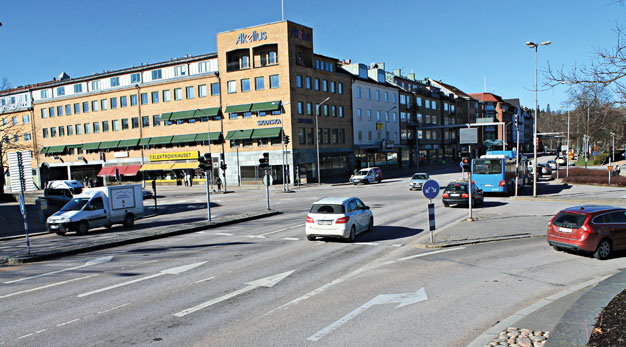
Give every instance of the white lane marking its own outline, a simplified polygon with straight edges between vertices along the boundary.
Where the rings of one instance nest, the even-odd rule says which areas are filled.
[[[205,234],[208,232],[202,231],[198,231],[200,232],[196,232],[196,234]]]
[[[266,237],[262,235],[245,235],[245,237],[250,238],[254,238],[265,239]]]
[[[59,327],[70,324],[74,322],[76,322],[80,320],[80,318],[76,318],[76,319],[71,320],[67,322],[59,324],[57,324],[57,327]]]
[[[400,244],[392,244],[392,247],[401,247],[404,245]]]
[[[381,263],[380,264],[372,263],[366,265],[353,271],[314,290],[285,304],[274,309],[264,315],[270,315],[277,311],[282,311],[288,309],[290,306],[295,305],[325,291],[331,287],[367,271],[382,266],[393,264],[400,261],[421,257],[444,252],[464,249],[466,247],[456,247],[447,249],[424,253],[413,256],[406,257]]]
[[[109,256],[105,257],[102,257],[87,261],[82,265],[60,270],[28,277],[23,278],[4,282],[5,284],[9,284],[23,281],[27,280],[41,277],[60,273],[78,269],[107,262],[112,260],[113,256]]]
[[[34,335],[34,333],[32,333],[18,337],[18,339],[21,339]]]
[[[234,234],[230,233],[226,233],[218,232],[219,233],[215,233],[212,235],[219,236],[231,236]]]
[[[207,278],[194,282],[195,284],[211,280],[215,278],[215,276],[212,276]]]
[[[378,246],[379,244],[380,243],[372,242],[354,242],[351,244],[355,245],[359,245],[374,246]]]
[[[37,334],[39,334],[43,332],[48,330],[48,328],[47,328],[34,332]]]
[[[283,240],[296,241],[301,240],[298,238],[292,238],[286,237],[281,239]]]
[[[400,308],[406,306],[422,301],[427,300],[427,296],[423,287],[414,293],[392,294],[381,294],[375,297],[371,300],[358,308],[354,310],[330,325],[309,337],[308,340],[313,341],[318,341],[322,338],[365,311],[369,308],[375,305],[390,304],[399,304],[395,308]]]
[[[126,303],[121,305],[120,305],[104,311],[102,311],[96,312],[99,314],[101,314],[109,312],[126,306],[130,305],[130,303]]]
[[[272,287],[285,278],[292,274],[295,270],[290,271],[257,280],[247,283],[248,286],[230,293],[223,296],[203,303],[193,307],[174,314],[174,316],[179,317],[183,317],[187,315],[200,310],[206,308],[223,301],[227,300],[244,293],[250,291],[259,287],[263,287],[270,288]]]
[[[151,275],[139,278],[107,287],[99,289],[85,293],[79,294],[78,297],[84,297],[125,286],[146,280],[158,277],[165,275],[176,275],[190,270],[206,263],[206,262],[202,262],[186,265],[163,270],[158,273]]]
[[[8,294],[1,296],[0,295],[0,299],[6,298],[21,294],[32,292],[39,290],[45,289],[72,282],[81,280],[96,276],[98,276],[98,274],[94,274],[82,277],[64,281],[54,283],[39,287],[21,291]]]
[[[261,236],[265,236],[273,234],[284,231],[291,229],[297,228],[307,225],[305,224],[301,224],[297,225],[281,229],[265,233],[259,235]]]

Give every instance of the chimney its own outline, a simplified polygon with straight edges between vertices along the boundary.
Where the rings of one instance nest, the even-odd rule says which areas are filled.
[[[384,72],[385,68],[385,64],[384,62],[382,63],[378,63],[379,69],[383,70]]]
[[[409,80],[414,81],[415,81],[415,73],[409,73],[407,77]]]
[[[398,77],[401,77],[401,69],[394,69],[393,72],[394,75]]]

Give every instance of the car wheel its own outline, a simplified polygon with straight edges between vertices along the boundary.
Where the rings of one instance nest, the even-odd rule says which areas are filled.
[[[112,226],[111,224],[107,224],[106,226],[105,224],[105,228],[109,229],[113,227]]]
[[[316,239],[316,237],[312,235],[307,235],[307,239],[310,241],[315,241]]]
[[[355,241],[356,237],[356,229],[354,225],[351,228],[350,233],[346,241],[351,243]]]
[[[553,244],[552,248],[556,251],[562,251],[562,248],[557,246],[554,246]]]
[[[367,232],[369,232],[373,231],[374,221],[373,222],[373,217],[371,217],[369,222]]]
[[[66,233],[67,232],[62,232],[60,231],[55,233],[60,236],[64,236]]]
[[[125,217],[124,222],[123,220],[123,225],[128,228],[133,226],[134,224],[135,219],[134,219],[133,215],[129,214],[128,213]]]
[[[443,205],[445,207],[449,207],[449,204],[444,202]]]
[[[607,259],[610,255],[612,250],[612,246],[610,241],[607,239],[603,239],[598,245],[596,250],[594,253],[594,257],[597,259],[602,260]]]
[[[87,233],[89,229],[89,226],[87,222],[85,221],[84,221],[80,223],[78,227],[77,233],[81,235]]]
[[[380,183],[382,182],[382,179],[378,179],[377,182]]]

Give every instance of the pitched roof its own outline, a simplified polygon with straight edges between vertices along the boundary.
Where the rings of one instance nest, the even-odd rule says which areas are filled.
[[[490,93],[473,93],[468,95],[480,101],[487,102],[501,102],[503,101],[501,97],[497,95]]]

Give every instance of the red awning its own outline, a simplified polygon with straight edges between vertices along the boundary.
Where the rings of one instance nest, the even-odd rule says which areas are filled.
[[[126,176],[136,176],[138,173],[141,167],[141,165],[129,165],[131,166],[126,166],[120,167],[120,174]]]
[[[99,171],[100,172],[96,175],[101,177],[106,176],[115,176],[115,168],[117,167],[104,167]]]

